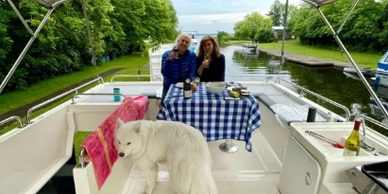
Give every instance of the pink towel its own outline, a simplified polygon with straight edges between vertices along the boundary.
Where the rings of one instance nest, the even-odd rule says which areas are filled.
[[[82,145],[85,149],[87,154],[92,162],[96,178],[97,185],[99,190],[102,186],[108,177],[111,172],[111,170],[118,157],[117,151],[114,145],[114,134],[116,127],[116,121],[118,117],[125,122],[140,120],[144,118],[144,115],[148,108],[148,101],[147,97],[142,96],[132,97],[127,96],[123,101],[121,105],[93,132],[85,139]]]

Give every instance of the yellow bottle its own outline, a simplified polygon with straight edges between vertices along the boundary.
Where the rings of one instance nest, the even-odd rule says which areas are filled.
[[[361,123],[360,121],[356,120],[355,122],[353,131],[347,139],[344,146],[344,151],[343,156],[358,156],[360,151],[361,144],[360,139],[359,130]]]

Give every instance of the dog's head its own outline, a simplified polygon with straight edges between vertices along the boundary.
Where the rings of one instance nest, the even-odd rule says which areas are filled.
[[[140,121],[133,121],[125,123],[119,118],[117,120],[117,125],[115,133],[115,142],[114,142],[117,150],[120,157],[125,157],[138,154],[141,153],[145,145],[144,146],[144,141],[141,134],[142,122]]]

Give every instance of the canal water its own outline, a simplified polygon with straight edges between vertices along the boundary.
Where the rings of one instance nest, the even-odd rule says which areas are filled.
[[[224,47],[220,51],[225,55],[226,61],[226,75],[245,75],[235,78],[242,81],[249,80],[257,80],[263,81],[267,76],[277,77],[280,73],[281,78],[288,80],[341,104],[351,109],[353,104],[357,104],[361,106],[361,112],[380,121],[385,118],[377,107],[362,82],[358,79],[358,75],[345,75],[342,69],[335,68],[331,67],[327,68],[313,68],[287,62],[280,68],[280,58],[272,56],[262,52],[257,55],[250,55],[243,51],[241,46],[232,45]],[[344,111],[334,106],[312,96],[305,95],[311,100],[335,112],[340,115],[345,115]],[[388,88],[378,87],[374,87],[376,92],[382,100],[388,102]],[[292,90],[297,91],[292,85],[285,83],[281,83]],[[373,87],[373,81],[369,77],[368,81]],[[228,79],[234,79],[233,77]]]

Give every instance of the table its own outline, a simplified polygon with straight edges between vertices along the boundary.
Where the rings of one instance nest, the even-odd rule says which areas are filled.
[[[239,100],[224,100],[224,97],[228,95],[226,90],[220,95],[207,93],[205,83],[201,82],[198,87],[197,91],[193,92],[191,99],[183,99],[183,89],[177,87],[173,84],[170,88],[162,104],[157,117],[158,120],[180,121],[193,127],[201,131],[208,142],[211,141],[223,139],[227,139],[227,142],[220,145],[220,149],[229,153],[236,152],[238,148],[232,143],[232,139],[237,140],[241,140],[246,142],[246,148],[250,153],[252,150],[252,143],[251,138],[253,131],[261,125],[261,121],[259,105],[256,99],[251,95],[247,98],[243,98]]]

